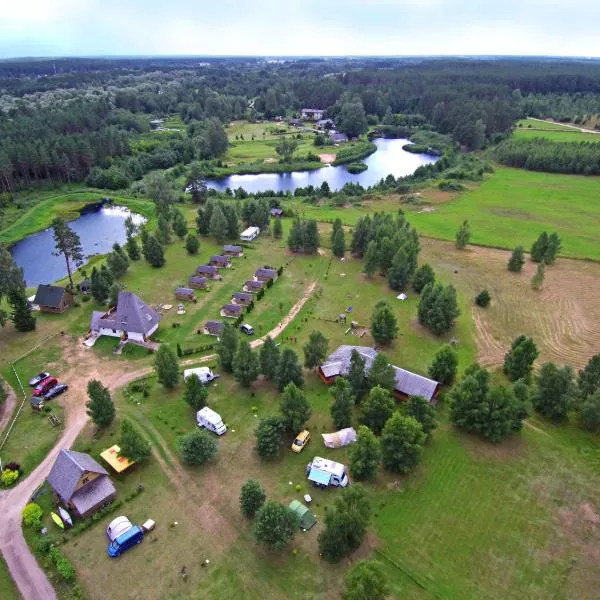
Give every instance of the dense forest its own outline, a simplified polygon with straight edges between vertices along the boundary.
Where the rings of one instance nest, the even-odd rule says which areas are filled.
[[[38,182],[63,183],[85,181],[96,187],[122,189],[154,169],[217,159],[228,150],[223,126],[235,119],[257,120],[294,115],[301,106],[323,108],[351,137],[365,132],[368,126],[387,136],[436,133],[467,151],[501,143],[496,155],[504,163],[547,170],[548,155],[568,155],[569,150],[550,149],[550,141],[542,146],[505,141],[517,117],[532,116],[581,121],[600,112],[600,63],[596,61],[434,59],[300,59],[270,62],[259,59],[154,58],[150,59],[76,59],[0,61],[0,190],[10,192]],[[153,119],[178,115],[185,127],[155,143],[143,138]],[[597,172],[596,151],[579,145],[575,150],[578,166],[569,166],[567,158],[561,159],[560,172]]]

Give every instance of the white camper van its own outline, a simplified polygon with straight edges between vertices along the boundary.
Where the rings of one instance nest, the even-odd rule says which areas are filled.
[[[219,374],[214,374],[210,368],[206,367],[198,367],[184,370],[184,380],[186,380],[193,375],[197,376],[202,384],[206,385],[219,377]]]
[[[204,428],[215,433],[220,436],[224,434],[227,430],[227,429],[220,415],[208,407],[205,407],[197,412],[197,423],[199,427]]]
[[[349,485],[349,481],[345,465],[319,457],[314,457],[312,461],[306,466],[306,475],[315,487],[326,488],[331,486],[336,487],[345,487]]]

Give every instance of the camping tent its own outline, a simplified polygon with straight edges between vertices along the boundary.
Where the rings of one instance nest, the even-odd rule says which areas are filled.
[[[346,428],[338,431],[338,432],[327,434],[320,434],[322,435],[325,446],[329,448],[340,448],[355,442],[357,434],[354,428]]]
[[[293,500],[288,507],[295,512],[298,518],[299,522],[299,527],[304,530],[308,530],[316,524],[316,518],[306,506],[297,500]]]

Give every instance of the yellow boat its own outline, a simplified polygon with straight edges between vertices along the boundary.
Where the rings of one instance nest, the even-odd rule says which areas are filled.
[[[56,524],[59,528],[64,529],[64,524],[61,518],[57,513],[51,512],[50,515],[55,524]]]

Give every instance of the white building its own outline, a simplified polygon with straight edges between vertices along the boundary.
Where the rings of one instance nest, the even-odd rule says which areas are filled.
[[[110,309],[106,312],[94,311],[91,319],[89,336],[99,337],[103,335],[120,338],[124,340],[130,339],[135,341],[144,342],[157,330],[161,317],[157,312],[145,304],[137,295],[132,292],[121,291],[118,295],[117,306]]]
[[[251,241],[255,239],[259,234],[260,232],[260,228],[255,226],[253,226],[248,228],[241,233],[240,238],[243,241]]]
[[[322,120],[325,110],[320,109],[302,108],[301,111],[301,119],[310,119],[316,121]]]

